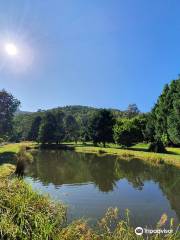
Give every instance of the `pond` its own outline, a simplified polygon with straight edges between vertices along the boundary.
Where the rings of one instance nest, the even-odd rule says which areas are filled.
[[[120,211],[120,218],[124,218],[126,209],[130,209],[130,217],[132,226],[154,227],[163,213],[167,214],[169,218],[173,217],[178,225],[180,218],[180,171],[174,167],[165,165],[154,166],[148,165],[139,160],[122,160],[115,156],[90,154],[84,153],[77,153],[73,151],[63,150],[51,151],[45,150],[36,152],[33,163],[28,168],[25,179],[37,190],[43,193],[48,193],[53,199],[58,200],[64,203],[68,206],[68,221],[84,217],[88,219],[91,223],[101,218],[109,207],[118,207]]]

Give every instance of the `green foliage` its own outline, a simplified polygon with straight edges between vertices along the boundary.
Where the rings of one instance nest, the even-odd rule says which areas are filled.
[[[56,131],[57,125],[56,120],[53,114],[48,112],[48,114],[47,112],[42,120],[42,123],[39,130],[39,135],[38,139],[41,143],[45,144],[46,143],[52,143],[56,141]]]
[[[59,111],[54,114],[55,115],[56,123],[56,128],[55,137],[56,143],[59,143],[64,139],[65,135],[65,131],[64,122],[65,114],[63,112]]]
[[[13,125],[13,132],[12,141],[17,142],[24,141],[22,140],[27,140],[30,133],[33,121],[36,116],[32,116],[31,114],[18,114],[14,116]]]
[[[173,104],[173,108],[169,116],[168,117],[167,121],[168,127],[168,132],[170,140],[176,145],[180,145],[180,83],[179,85],[178,96],[179,96],[177,100],[175,100]]]
[[[180,79],[178,78],[177,80],[173,80],[169,85],[166,84],[161,95],[160,96],[151,113],[151,117],[149,118],[148,129],[151,129],[151,135],[153,135],[154,140],[162,141],[165,145],[172,144],[176,145],[180,145]]]
[[[103,109],[102,109],[93,116],[90,123],[90,134],[91,138],[95,144],[100,143],[102,142],[105,148],[105,144],[108,142],[113,142],[113,131],[114,121],[115,123],[113,116],[109,110]]]
[[[35,141],[39,140],[38,139],[39,130],[42,119],[40,116],[36,116],[33,121],[32,124],[31,128],[28,135],[28,140]]]
[[[155,124],[154,113],[152,109],[152,112],[147,114],[147,121],[145,129],[145,140],[148,142],[153,142],[155,139]]]
[[[69,141],[74,141],[77,137],[78,135],[78,140],[86,141],[90,140],[89,128],[90,120],[94,115],[94,114],[99,112],[100,110],[101,109],[91,107],[81,106],[66,106],[64,107],[60,107],[45,111],[41,110],[38,111],[33,113],[29,112],[19,112],[15,115],[14,120],[14,128],[12,141],[17,141],[25,140],[29,139],[29,135],[31,135],[31,129],[35,118],[39,116],[39,117],[44,118],[45,114],[47,113],[51,113],[55,116],[57,123],[58,124],[60,128],[57,132],[57,138],[59,142],[64,140]],[[70,115],[71,115],[73,116],[77,123],[77,130],[75,136],[75,137],[70,134],[66,135],[67,131],[65,131],[65,118]],[[116,109],[109,109],[109,110],[113,116],[113,117],[118,118],[116,117],[121,117],[126,113]],[[62,119],[59,120],[57,116],[59,113],[63,119],[63,125],[62,123]]]
[[[1,90],[0,93],[0,137],[5,137],[5,138],[9,137],[12,132],[12,126],[13,116],[17,109],[20,103],[20,102],[9,93],[4,90]]]
[[[90,127],[90,117],[89,119],[88,115],[86,116],[81,116],[83,117],[79,119],[79,136],[80,140],[84,143],[88,141],[90,141],[90,135],[89,131]]]
[[[76,120],[72,115],[68,115],[67,117],[66,115],[65,122],[65,130],[66,136],[65,140],[67,141],[68,140],[77,142],[79,134],[79,128],[78,124]]]
[[[16,159],[17,161],[15,174],[19,176],[23,176],[25,171],[26,165],[31,162],[32,162],[33,158],[31,154],[30,153],[26,151],[26,146],[22,145],[19,149],[18,153],[16,155]]]
[[[62,239],[67,240],[101,240],[99,239],[106,240],[140,240],[147,239],[147,236],[143,235],[141,236],[137,236],[134,231],[134,228],[130,226],[130,221],[129,212],[128,208],[126,211],[125,216],[126,217],[124,221],[118,221],[119,212],[117,208],[109,208],[106,213],[104,217],[98,222],[98,225],[95,230],[89,226],[87,222],[83,220],[78,220],[69,225],[60,232],[57,236],[56,240]],[[180,235],[178,231],[170,234],[154,234],[149,236],[148,239],[153,240],[160,240],[165,239],[169,240],[171,239],[178,240]],[[163,214],[158,223],[157,226],[158,229],[163,229],[164,225],[167,221],[167,215]],[[169,229],[173,229],[173,223],[171,223],[169,227]]]
[[[17,239],[31,240],[42,239],[54,239],[58,231],[62,228],[65,221],[65,209],[62,205],[54,203],[49,199],[32,191],[32,189],[22,180],[16,179],[1,179],[0,186],[0,214],[1,212],[0,221],[0,239],[16,240]]]
[[[118,119],[118,120],[114,127],[114,141],[118,144],[122,145],[123,146],[129,147],[136,143],[141,142],[143,141],[144,137],[144,132],[146,123],[146,119],[142,116],[141,116],[130,119],[125,118],[123,119]]]

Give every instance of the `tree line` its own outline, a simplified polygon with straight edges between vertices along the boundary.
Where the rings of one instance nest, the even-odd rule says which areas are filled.
[[[33,118],[32,122],[26,137],[25,140],[37,141],[44,144],[50,144],[54,143],[58,144],[62,142],[80,141],[85,142],[92,141],[94,145],[101,144],[105,147],[106,143],[110,143],[117,142],[122,145],[129,146],[135,142],[135,136],[133,139],[126,141],[125,140],[121,142],[121,140],[117,138],[117,130],[116,125],[123,119],[124,124],[126,122],[130,123],[130,127],[133,124],[137,130],[136,133],[136,141],[142,141],[142,137],[145,126],[145,114],[140,114],[140,112],[135,104],[129,106],[123,117],[122,115],[117,117],[112,110],[104,109],[99,109],[95,111],[80,115],[75,116],[69,113],[66,113],[59,109],[51,110],[52,111],[41,112]],[[139,128],[143,125],[143,129]],[[131,136],[134,133],[130,132]]]
[[[0,91],[0,135],[1,139],[7,139],[13,141],[30,140],[45,144],[50,144],[54,143],[58,144],[62,142],[77,141],[87,142],[92,141],[94,145],[101,144],[105,147],[107,143],[116,143],[124,147],[128,147],[139,142],[149,142],[161,144],[163,146],[173,145],[180,146],[180,77],[176,80],[172,80],[170,84],[166,84],[151,112],[147,113],[141,113],[135,103],[130,105],[129,105],[127,110],[123,111],[112,109],[98,109],[80,106],[69,106],[45,111],[39,110],[35,113],[16,113],[20,102],[4,90]]]

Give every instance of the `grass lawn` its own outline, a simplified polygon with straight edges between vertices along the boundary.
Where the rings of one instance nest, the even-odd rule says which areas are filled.
[[[135,149],[136,150],[140,149],[144,150],[148,150],[149,144],[145,143],[140,143],[138,144],[137,144],[131,147],[131,149]],[[168,152],[168,154],[175,154],[180,155],[180,148],[172,147],[167,147],[166,149]]]
[[[140,143],[133,146],[127,149],[123,149],[118,146],[119,145],[113,144],[107,144],[106,148],[103,148],[103,146],[99,146],[95,147],[92,143],[86,143],[83,145],[80,141],[76,144],[71,142],[72,143],[62,143],[67,145],[72,146],[75,151],[80,152],[96,153],[101,154],[107,154],[116,155],[124,159],[132,159],[134,158],[142,160],[147,162],[148,163],[156,164],[164,162],[168,164],[171,164],[175,166],[180,168],[180,148],[167,148],[168,153],[157,153],[147,152],[149,145],[150,144],[144,143]]]
[[[99,153],[101,153],[115,155],[119,156],[121,158],[133,159],[134,158],[146,161],[148,163],[156,164],[164,162],[168,164],[170,164],[180,167],[180,155],[174,154],[165,154],[146,152],[141,150],[141,151],[131,149],[125,150],[126,149],[108,148],[97,147],[87,146],[75,146],[75,151],[80,152]]]
[[[27,146],[28,147],[32,147],[32,148],[36,146],[37,144],[33,142],[22,142],[20,143],[16,143],[8,144],[1,146],[0,144],[0,154],[5,153],[9,153],[7,152],[12,153],[16,153],[20,150],[18,149],[23,145]]]

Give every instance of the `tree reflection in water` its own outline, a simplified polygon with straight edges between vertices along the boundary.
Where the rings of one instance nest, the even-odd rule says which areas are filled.
[[[108,155],[105,156],[101,155],[98,156],[94,154],[81,153],[77,153],[73,151],[65,151],[61,150],[55,151],[43,150],[45,151],[39,151],[35,156],[34,163],[29,168],[29,175],[40,180],[45,185],[52,183],[57,187],[63,184],[79,184],[91,182],[102,192],[108,192],[113,191],[118,181],[122,179],[127,179],[130,184],[136,189],[142,191],[145,181],[149,181],[151,180],[159,184],[159,187],[169,201],[172,209],[175,211],[180,220],[180,170],[172,166],[162,165],[154,166],[138,160],[122,160],[117,157]]]

